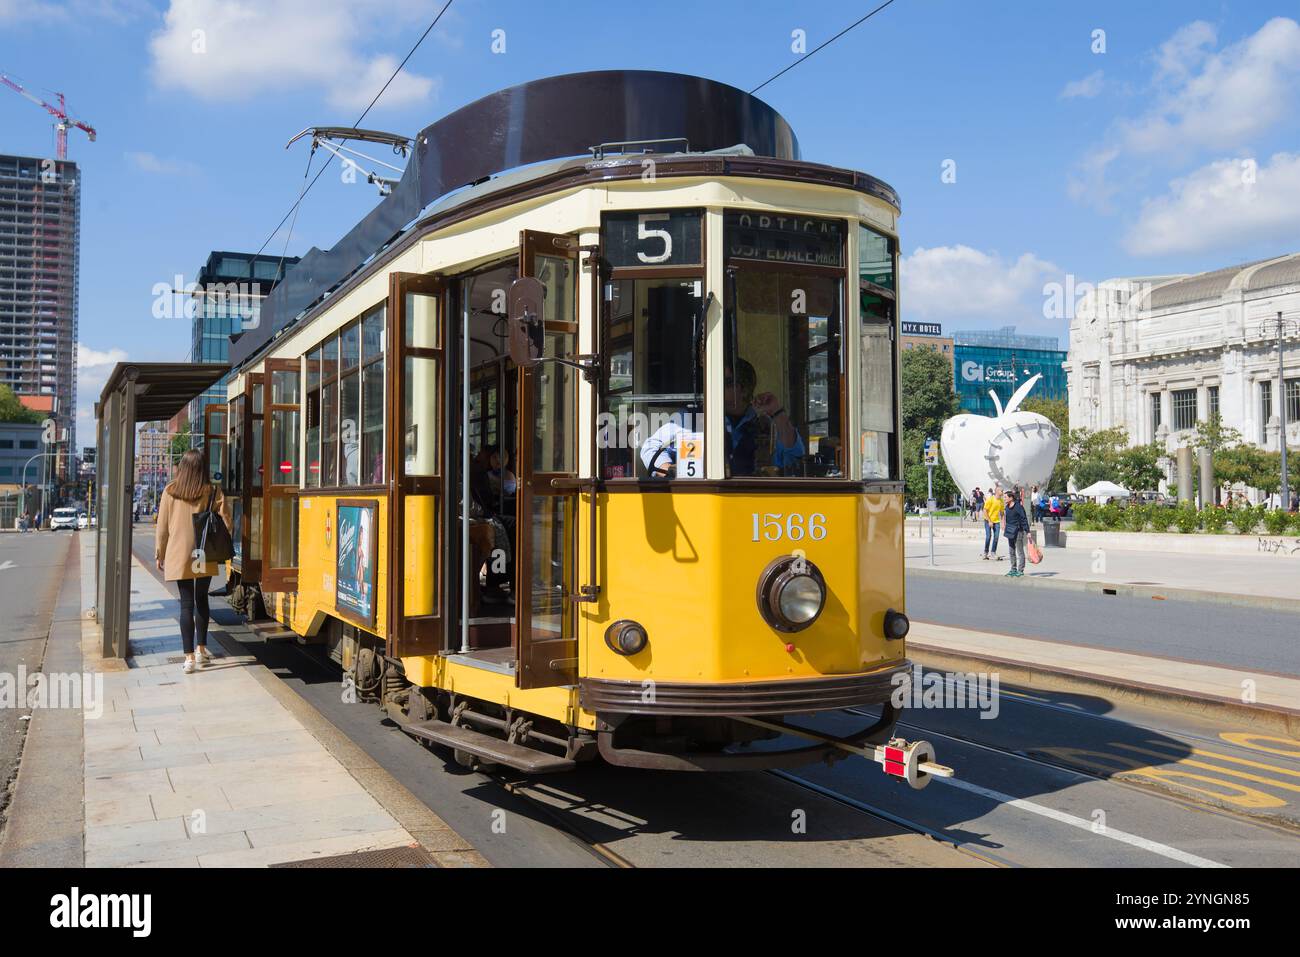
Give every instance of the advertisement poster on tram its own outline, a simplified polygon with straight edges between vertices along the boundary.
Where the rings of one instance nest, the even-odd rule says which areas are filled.
[[[336,548],[336,609],[370,626],[375,623],[374,585],[375,581],[376,525],[376,502],[340,502],[338,509]]]

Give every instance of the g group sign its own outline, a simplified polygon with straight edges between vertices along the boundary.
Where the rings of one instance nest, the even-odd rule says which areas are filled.
[[[1014,382],[1014,370],[996,365],[990,365],[971,360],[961,362],[960,371],[963,380],[967,382]]]

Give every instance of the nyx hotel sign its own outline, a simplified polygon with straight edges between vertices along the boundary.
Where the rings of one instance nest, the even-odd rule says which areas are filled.
[[[725,215],[726,244],[728,258],[793,264],[838,267],[843,267],[844,225],[842,221],[781,214],[732,212]]]
[[[942,326],[938,323],[931,323],[902,321],[901,325],[902,335],[921,336],[942,337]]]

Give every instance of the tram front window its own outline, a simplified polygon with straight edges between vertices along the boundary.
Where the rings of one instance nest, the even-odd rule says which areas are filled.
[[[669,477],[676,471],[670,443],[677,431],[703,431],[703,337],[701,281],[691,278],[615,279],[604,338],[608,345],[605,416],[599,430],[604,478]]]
[[[724,340],[724,411],[726,476],[766,476],[839,477],[843,475],[841,373],[841,281],[830,276],[743,266],[736,269]]]

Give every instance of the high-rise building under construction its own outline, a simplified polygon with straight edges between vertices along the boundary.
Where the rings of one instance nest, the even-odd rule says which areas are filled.
[[[71,468],[76,442],[76,365],[80,231],[80,184],[78,164],[66,160],[0,155],[0,382],[8,385],[21,397],[36,397],[28,402],[36,408],[48,408],[52,396],[60,450],[59,467],[64,474]]]

